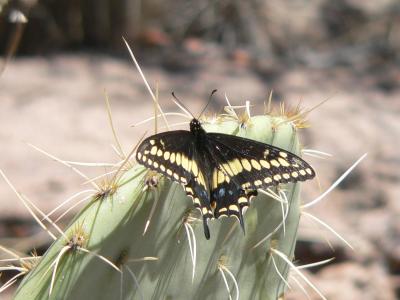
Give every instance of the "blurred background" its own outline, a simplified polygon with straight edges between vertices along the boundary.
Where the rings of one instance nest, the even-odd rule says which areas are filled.
[[[126,152],[133,147],[145,130],[153,130],[153,124],[130,127],[154,114],[151,99],[128,54],[122,36],[128,41],[153,88],[158,85],[160,103],[166,112],[178,111],[170,96],[173,90],[195,115],[201,110],[213,88],[219,91],[207,113],[223,112],[225,92],[233,105],[243,105],[246,100],[251,101],[253,114],[263,114],[263,105],[272,89],[274,102],[295,106],[300,100],[303,107],[310,108],[325,100],[330,100],[309,114],[310,128],[301,131],[303,147],[332,153],[329,159],[307,158],[319,173],[319,181],[304,183],[303,202],[311,201],[330,186],[346,169],[364,153],[369,155],[339,187],[310,211],[343,235],[355,247],[353,252],[330,233],[304,217],[301,223],[295,259],[299,265],[336,257],[331,263],[304,271],[328,299],[400,299],[400,155],[400,4],[398,0],[337,0],[247,0],[196,1],[170,0],[85,0],[26,0],[14,1],[0,0],[0,166],[16,187],[46,213],[72,195],[86,188],[83,179],[67,168],[29,147],[27,141],[64,160],[95,163],[100,162],[115,163],[119,159],[110,145],[113,141],[104,100],[104,90],[109,96],[115,126],[122,145]],[[40,255],[52,241],[32,218],[4,180],[0,180],[0,244],[21,254],[37,249]],[[108,171],[106,167],[79,167],[90,178]],[[306,299],[299,288],[294,288],[287,293],[287,299]],[[8,272],[0,278],[2,284],[17,273]],[[67,224],[77,207],[59,223]],[[0,296],[11,297],[12,287]],[[0,258],[11,257],[2,250]],[[170,119],[172,123],[186,120]],[[310,291],[311,299],[318,298]]]

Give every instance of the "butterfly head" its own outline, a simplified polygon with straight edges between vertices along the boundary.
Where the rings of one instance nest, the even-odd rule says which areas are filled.
[[[194,134],[196,135],[200,133],[204,132],[204,129],[203,129],[199,120],[195,118],[193,118],[190,123],[190,131]]]

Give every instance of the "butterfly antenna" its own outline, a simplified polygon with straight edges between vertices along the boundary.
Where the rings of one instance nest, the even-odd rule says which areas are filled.
[[[193,118],[195,118],[194,116],[185,106],[176,96],[174,92],[172,92],[172,97],[173,95],[174,100],[173,100],[176,105],[189,116]]]
[[[214,94],[217,92],[217,89],[214,89],[211,93],[209,97],[208,101],[206,105],[203,109],[199,115],[197,119],[201,119],[200,118],[210,103]]]

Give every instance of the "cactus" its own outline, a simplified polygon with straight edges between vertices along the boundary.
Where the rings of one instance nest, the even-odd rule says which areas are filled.
[[[281,257],[293,258],[300,215],[300,183],[288,184],[259,194],[252,202],[245,215],[245,236],[233,217],[210,221],[211,239],[205,240],[200,215],[184,192],[181,186],[133,163],[128,167],[125,163],[108,183],[104,184],[85,207],[75,217],[68,227],[52,245],[21,283],[16,291],[15,299],[115,299],[209,299],[277,299],[283,296],[287,285],[289,266]],[[214,119],[203,119],[205,130],[238,135],[277,146],[300,155],[300,148],[297,133],[299,114],[294,118],[289,114],[251,116],[238,117],[232,109],[228,109],[229,113]]]

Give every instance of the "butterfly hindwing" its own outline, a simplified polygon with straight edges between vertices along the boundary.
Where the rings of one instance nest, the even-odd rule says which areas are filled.
[[[244,191],[236,180],[232,180],[228,173],[223,170],[222,165],[218,165],[213,172],[211,186],[211,205],[214,209],[214,217],[219,218],[223,216],[235,216],[244,230],[243,214],[250,204],[250,199],[258,193],[255,191]]]
[[[185,187],[185,191],[188,196],[193,199],[194,207],[200,210],[203,217],[203,222],[205,237],[209,240],[210,236],[208,225],[208,220],[214,217],[211,208],[209,198],[209,194],[208,190],[203,185],[198,182],[198,178],[193,177]]]

